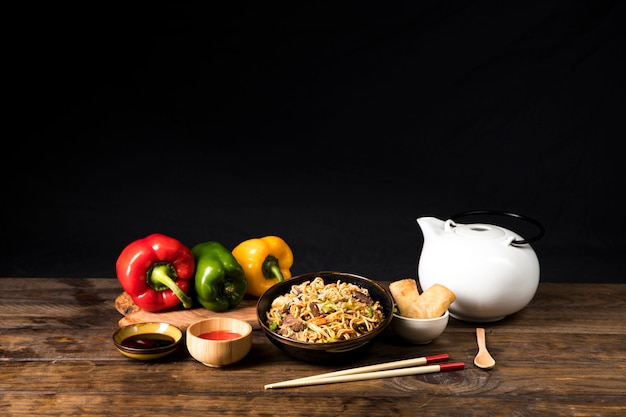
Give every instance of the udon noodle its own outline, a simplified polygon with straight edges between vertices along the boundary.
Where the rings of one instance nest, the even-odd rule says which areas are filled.
[[[295,340],[312,343],[325,343],[346,340],[371,332],[382,322],[384,317],[382,305],[370,297],[368,290],[355,284],[339,281],[326,284],[321,277],[317,277],[311,281],[306,281],[298,285],[292,285],[290,292],[274,299],[269,310],[266,314],[268,325],[272,331]]]

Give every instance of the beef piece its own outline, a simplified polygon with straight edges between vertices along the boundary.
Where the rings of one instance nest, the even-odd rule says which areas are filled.
[[[363,293],[358,291],[353,291],[352,296],[365,304],[369,306],[373,304],[373,299],[369,296]]]
[[[291,329],[295,332],[298,332],[303,330],[306,328],[306,324],[302,321],[291,314],[288,314],[285,318],[283,322],[283,324]]]
[[[319,308],[317,304],[313,302],[312,301],[309,305],[310,311],[311,309],[311,313],[314,317],[318,317],[322,315],[322,313]]]

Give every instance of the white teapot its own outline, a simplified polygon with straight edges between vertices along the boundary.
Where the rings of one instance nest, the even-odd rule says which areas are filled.
[[[473,322],[495,322],[521,310],[532,300],[538,287],[540,272],[538,258],[529,243],[543,236],[544,230],[540,223],[530,218],[516,214],[497,211],[472,211],[458,214],[445,221],[434,217],[417,217],[417,222],[423,233],[424,241],[418,264],[418,278],[420,287],[424,290],[437,283],[445,286],[455,293],[456,299],[449,307],[451,316],[461,320]],[[470,215],[493,215],[491,214],[509,216],[528,221],[539,227],[540,233],[532,239],[525,239],[508,229],[494,225],[478,223],[466,224],[456,223],[456,219]]]

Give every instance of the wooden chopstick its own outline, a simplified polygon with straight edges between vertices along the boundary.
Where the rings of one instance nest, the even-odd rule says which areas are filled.
[[[449,354],[438,354],[415,358],[372,365],[365,366],[320,374],[300,378],[291,380],[289,381],[294,381],[307,380],[345,375],[360,373],[401,368],[412,366],[416,366],[434,363],[443,362],[449,359]]]
[[[450,357],[446,354],[440,354],[398,361],[366,366],[354,368],[284,381],[265,385],[265,389],[314,385],[379,378],[445,371],[463,369],[464,365],[462,362],[458,362],[450,364],[441,364],[425,366],[415,366],[418,365],[430,364],[445,361]]]
[[[280,382],[272,384],[265,385],[265,389],[285,388],[337,383],[367,380],[420,374],[459,370],[464,369],[464,362],[449,363],[428,365],[421,366],[370,372],[352,374],[336,376],[304,379],[290,380]]]

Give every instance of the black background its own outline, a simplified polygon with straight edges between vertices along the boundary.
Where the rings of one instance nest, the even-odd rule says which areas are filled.
[[[127,243],[155,232],[168,234],[188,245],[214,239],[231,248],[244,239],[272,234],[284,237],[295,253],[294,274],[326,269],[352,272],[383,280],[414,276],[423,238],[415,218],[422,216],[445,218],[466,210],[489,209],[510,211],[535,218],[544,225],[547,234],[532,244],[540,260],[542,281],[626,282],[626,204],[624,200],[624,21],[624,2],[344,2],[312,3],[236,2],[201,7],[175,4],[50,6],[7,12],[6,19],[13,23],[4,60],[8,105],[2,173],[4,181],[0,277],[114,277],[116,258]],[[523,223],[509,226],[526,237],[536,231]]]

